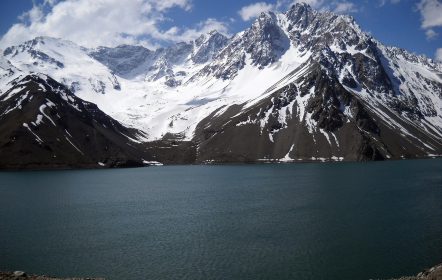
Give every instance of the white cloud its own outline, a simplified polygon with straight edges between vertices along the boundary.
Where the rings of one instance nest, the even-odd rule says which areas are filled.
[[[182,8],[186,10],[190,10],[191,8],[191,2],[188,0],[163,0],[159,1],[148,1],[155,4],[158,10],[162,11],[177,6]]]
[[[424,31],[428,41],[435,38],[439,35],[434,29],[442,26],[442,4],[440,0],[421,0],[417,5],[417,9],[421,15],[421,27]]]
[[[417,7],[420,12],[422,17],[422,22],[421,27],[425,29],[426,29],[434,27],[442,26],[442,3],[438,0],[422,0],[418,3]]]
[[[442,48],[438,48],[440,49],[437,49],[435,56],[435,60],[439,62],[442,62]]]
[[[379,6],[381,7],[387,4],[387,3],[396,4],[400,3],[401,0],[379,0]]]
[[[346,1],[342,1],[344,2],[335,2],[335,7],[333,11],[336,13],[354,13],[358,11],[358,9],[357,7],[354,3]]]
[[[247,6],[242,7],[238,13],[244,21],[248,21],[259,16],[262,12],[267,12],[274,9],[275,7],[274,5],[263,2],[256,2],[258,3],[254,3]]]
[[[416,6],[417,10],[421,15],[421,27],[425,32],[427,40],[431,40],[435,38],[439,35],[435,28],[442,26],[442,0],[419,0]],[[401,0],[378,0],[381,7],[388,3],[396,4],[401,2]]]
[[[427,29],[425,33],[428,40],[430,40],[436,38],[438,35],[439,34],[432,29]]]
[[[201,34],[205,34],[215,30],[219,32],[224,34],[229,35],[229,31],[228,26],[225,22],[222,22],[212,18],[211,18],[199,23],[193,28],[188,28],[183,30],[177,27],[173,27],[158,36],[159,39],[170,41],[189,41],[198,38]]]
[[[55,3],[59,0],[44,0],[44,5],[48,5],[51,6],[55,5]]]
[[[44,4],[36,5],[29,11],[20,16],[21,22],[14,24],[0,40],[0,47],[14,45],[38,36],[51,36],[71,40],[86,47],[107,46],[115,46],[121,44],[141,44],[149,47],[156,46],[163,40],[172,41],[195,38],[197,32],[205,32],[206,30],[217,29],[221,32],[228,33],[227,24],[211,19],[202,22],[191,28],[183,28],[173,27],[165,31],[159,27],[160,23],[167,20],[167,12],[172,8],[178,8],[189,12],[192,7],[192,0],[99,0],[67,0],[63,1],[51,0],[45,0]]]

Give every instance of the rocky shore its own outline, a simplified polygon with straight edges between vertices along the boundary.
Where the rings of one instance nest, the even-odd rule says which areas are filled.
[[[45,276],[28,275],[24,272],[20,271],[13,272],[0,272],[0,280],[105,280],[105,278],[56,278]],[[393,279],[389,280],[442,280],[442,264],[439,265],[431,268],[414,276],[410,276]]]
[[[426,270],[427,271],[421,272],[415,276],[403,277],[395,279],[390,279],[393,280],[442,280],[442,264],[441,264]]]
[[[14,272],[0,272],[0,280],[106,280],[103,278],[55,278],[47,276],[43,276],[29,275],[24,272],[20,271],[16,271]]]

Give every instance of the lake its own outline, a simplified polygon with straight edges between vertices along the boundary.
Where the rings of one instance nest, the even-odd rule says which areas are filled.
[[[75,276],[104,277],[111,279],[330,279],[350,280],[394,277],[413,274],[442,262],[442,159],[367,163],[279,164],[213,166],[172,166],[131,169],[22,172],[0,172],[0,271],[22,270],[34,274],[42,274],[62,277]]]

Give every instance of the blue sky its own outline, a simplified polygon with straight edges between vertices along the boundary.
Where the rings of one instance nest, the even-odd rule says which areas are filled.
[[[0,14],[0,33],[2,37],[1,47],[38,35],[45,35],[57,37],[65,37],[85,46],[108,45],[116,45],[122,43],[141,43],[147,46],[154,47],[175,41],[192,39],[200,33],[216,28],[225,33],[233,34],[248,27],[253,19],[254,14],[262,10],[285,10],[289,5],[299,0],[279,0],[269,1],[235,0],[216,1],[200,0],[141,0],[103,0],[104,6],[98,8],[93,0],[2,0]],[[442,48],[442,0],[359,0],[347,1],[305,0],[318,9],[325,9],[352,14],[365,32],[370,32],[374,37],[388,45],[393,45],[434,58],[437,49]]]

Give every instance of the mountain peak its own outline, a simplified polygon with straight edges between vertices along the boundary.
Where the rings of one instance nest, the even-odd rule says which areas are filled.
[[[48,36],[38,36],[31,40],[27,41],[20,45],[31,47],[34,47],[40,45],[44,45],[48,44],[52,45],[63,46],[75,47],[82,48],[72,41],[60,38]]]
[[[227,40],[228,38],[223,34],[216,30],[215,30],[210,31],[210,32],[202,34],[194,41],[196,46],[199,46],[205,42],[206,42],[213,39],[214,38],[219,38]]]
[[[219,32],[217,32],[219,31],[215,29],[213,30],[208,33],[210,36],[214,36],[220,34],[218,35],[223,35]]]
[[[298,2],[294,4],[290,7],[289,11],[290,10],[312,10],[312,8],[308,3],[304,2]]]
[[[310,5],[304,2],[300,2],[302,3],[296,3],[291,6],[286,13],[289,14],[289,13],[292,14],[296,13],[297,14],[304,14],[309,13],[315,11]]]
[[[254,24],[264,22],[272,21],[276,21],[276,15],[275,13],[271,11],[266,11],[268,12],[262,12],[259,17],[255,20]]]
[[[192,56],[192,61],[199,64],[204,63],[212,59],[214,55],[227,45],[229,39],[224,35],[215,30],[213,30],[207,34],[202,34],[199,38],[195,40],[195,44]]]

